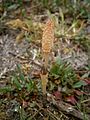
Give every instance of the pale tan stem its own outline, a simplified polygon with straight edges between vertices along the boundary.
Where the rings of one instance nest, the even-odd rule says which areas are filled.
[[[45,69],[47,69],[49,60],[49,53],[43,53],[44,65]]]
[[[41,76],[42,88],[43,95],[47,94],[46,93],[46,88],[48,80],[48,74],[42,74],[39,76]]]

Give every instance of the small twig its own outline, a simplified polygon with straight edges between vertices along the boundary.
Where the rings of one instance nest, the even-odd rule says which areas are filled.
[[[42,110],[46,113],[47,116],[47,108],[45,108],[41,107],[36,101],[36,105]],[[47,117],[44,117],[44,119],[47,119]],[[39,114],[40,114],[40,113],[39,112]]]
[[[47,111],[49,114],[50,116],[51,114],[51,118],[52,116],[54,120],[58,119],[56,120],[61,120],[56,116],[51,112],[51,111],[47,109]],[[55,118],[56,118],[56,119],[55,119]]]
[[[82,71],[79,70],[74,71],[77,73],[83,73],[81,74],[85,73],[90,72],[90,70],[80,70]]]
[[[44,110],[44,108],[40,106],[36,101],[35,103],[40,109]]]
[[[85,100],[84,100],[80,103],[84,103],[90,101],[90,97],[89,99]]]
[[[58,112],[61,113],[64,117],[68,119],[68,117],[61,111]]]
[[[29,119],[31,120],[39,113],[41,109],[40,109],[34,113]]]

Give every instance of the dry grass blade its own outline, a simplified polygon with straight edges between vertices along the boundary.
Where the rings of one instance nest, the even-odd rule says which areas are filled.
[[[7,25],[12,28],[14,29],[21,28],[26,26],[24,22],[19,19],[14,19],[16,20],[12,20],[6,23],[6,25]]]
[[[16,20],[10,20],[10,21],[6,23],[6,25],[13,29],[18,29],[18,28],[25,31],[30,32],[30,29],[27,23],[25,22],[27,21],[23,21],[19,19],[14,19]]]

